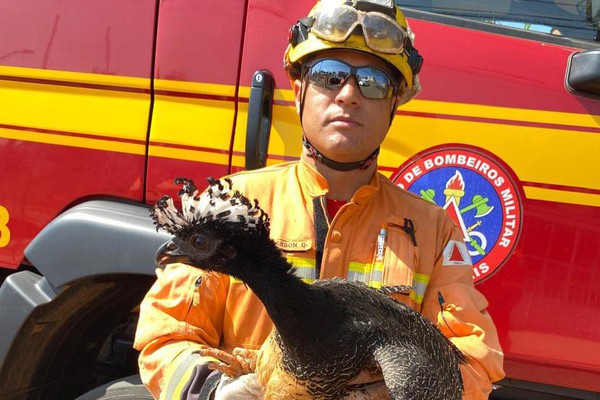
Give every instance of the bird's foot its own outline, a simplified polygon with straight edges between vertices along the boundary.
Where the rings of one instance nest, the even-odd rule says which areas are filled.
[[[219,371],[228,376],[235,378],[255,371],[256,367],[256,359],[257,351],[243,348],[234,348],[232,353],[214,348],[208,348],[200,350],[201,355],[216,358],[220,362],[214,362],[207,365],[210,369]]]

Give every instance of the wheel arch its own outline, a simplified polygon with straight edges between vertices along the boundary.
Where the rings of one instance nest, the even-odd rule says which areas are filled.
[[[157,248],[171,237],[167,234],[157,232],[149,214],[149,208],[143,205],[105,200],[94,200],[77,205],[60,215],[44,228],[25,249],[25,256],[42,274],[53,287],[60,287],[80,278],[96,275],[119,273],[129,273],[147,275],[153,275],[155,266],[154,254]],[[85,268],[81,267],[85,261]]]
[[[0,322],[4,335],[0,339],[0,399],[73,398],[87,390],[104,382],[97,380],[98,371],[97,358],[106,341],[120,325],[129,323],[128,341],[133,337],[131,315],[154,280],[154,252],[170,236],[156,232],[146,206],[105,200],[96,200],[80,204],[60,215],[41,231],[25,250],[26,257],[40,273],[22,271],[8,276],[0,289]],[[123,374],[135,373],[130,366],[123,366]],[[116,378],[108,373],[107,381]]]

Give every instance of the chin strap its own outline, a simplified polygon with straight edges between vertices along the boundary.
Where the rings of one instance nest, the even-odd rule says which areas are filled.
[[[365,159],[361,161],[350,162],[344,163],[335,161],[325,156],[312,146],[303,134],[302,141],[304,146],[309,152],[312,158],[335,170],[340,171],[348,171],[358,169],[362,170],[366,169],[376,160],[380,150],[379,146],[370,156]]]

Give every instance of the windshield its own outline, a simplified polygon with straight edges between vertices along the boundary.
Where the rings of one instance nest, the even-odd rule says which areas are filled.
[[[580,40],[594,41],[598,32],[597,28],[588,23],[586,19],[586,0],[580,0],[430,0],[398,0],[397,4],[401,7],[476,20],[492,24],[510,27],[525,30],[539,32],[550,35],[562,36]]]

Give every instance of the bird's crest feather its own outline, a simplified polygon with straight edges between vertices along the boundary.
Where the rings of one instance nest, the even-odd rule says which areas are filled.
[[[175,178],[174,183],[182,186],[178,193],[181,200],[182,209],[178,210],[172,198],[167,195],[163,196],[150,210],[153,219],[157,229],[162,229],[176,236],[181,234],[194,226],[212,221],[228,224],[235,224],[238,228],[250,232],[261,232],[269,229],[269,217],[259,206],[257,200],[251,201],[239,192],[232,189],[232,181],[228,178],[221,180],[207,179],[210,185],[207,190],[201,193],[190,178]]]

